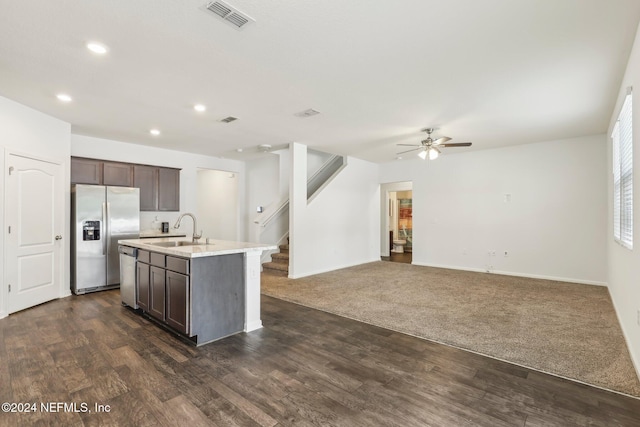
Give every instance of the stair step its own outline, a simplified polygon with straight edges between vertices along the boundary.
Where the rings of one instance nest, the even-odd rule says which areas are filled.
[[[280,252],[283,253],[288,253],[289,251],[289,244],[281,244],[283,245],[279,245]]]
[[[272,262],[288,264],[289,262],[289,254],[285,253],[273,253],[272,255],[271,253]]]
[[[288,264],[279,263],[271,262],[267,262],[262,265],[265,273],[273,274],[283,276],[288,276]]]
[[[279,263],[273,262],[267,262],[263,264],[263,267],[273,269],[273,270],[288,271],[288,264]]]

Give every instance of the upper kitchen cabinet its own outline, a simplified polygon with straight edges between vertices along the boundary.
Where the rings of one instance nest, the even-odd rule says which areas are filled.
[[[180,199],[180,169],[159,168],[158,175],[158,211],[179,211]]]
[[[133,187],[133,165],[128,163],[112,162],[94,159],[71,157],[71,183],[78,184],[87,184],[116,186]]]
[[[103,167],[103,185],[133,187],[133,165],[126,163],[104,162]]]
[[[103,168],[104,162],[98,160],[73,157],[71,159],[71,183],[84,184],[90,184],[101,185],[103,182]]]
[[[179,211],[180,170],[176,169],[139,165],[135,165],[133,173],[134,177],[134,186],[140,189],[140,211]]]
[[[76,157],[71,157],[71,184],[87,184],[130,187],[140,188],[140,211],[180,211],[180,169],[101,160]]]
[[[134,186],[140,189],[140,211],[158,211],[158,172],[159,168],[150,166],[138,165],[134,165]]]

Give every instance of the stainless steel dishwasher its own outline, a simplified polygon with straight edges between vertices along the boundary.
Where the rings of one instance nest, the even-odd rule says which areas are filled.
[[[120,291],[122,304],[136,309],[138,308],[136,290],[136,269],[137,249],[132,247],[124,246],[120,245],[118,249],[120,260]]]

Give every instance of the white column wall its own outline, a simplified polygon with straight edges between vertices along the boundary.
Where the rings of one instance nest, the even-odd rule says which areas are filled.
[[[404,181],[413,181],[413,264],[526,276],[601,285],[607,281],[606,248],[606,148],[604,135],[593,136],[463,153],[448,151],[435,161],[414,160],[389,163],[382,166],[380,183]]]
[[[379,231],[380,221],[379,204],[378,165],[349,157],[346,167],[307,205],[306,183],[307,171],[306,145],[294,143],[291,148],[290,235],[290,278],[297,278],[346,267],[379,260]]]
[[[70,281],[69,253],[70,219],[69,158],[70,154],[70,124],[49,116],[0,96],[0,145],[3,149],[5,158],[7,153],[11,152],[29,155],[33,157],[61,164],[64,170],[64,182],[62,187],[66,189],[63,195],[65,208],[64,217],[65,226],[63,240],[64,248],[62,252],[62,272],[60,296],[70,295],[69,285]],[[5,282],[4,270],[4,239],[6,227],[4,220],[5,172],[8,166],[3,160],[3,171],[0,175],[0,196],[3,206],[0,210],[0,221],[3,231],[0,235],[0,267],[2,286],[0,290],[0,318],[6,316],[7,311],[7,292],[8,288]]]
[[[633,224],[634,250],[629,250],[614,242],[613,237],[613,202],[612,157],[611,140],[607,136],[607,143],[608,155],[606,163],[608,170],[608,195],[607,199],[608,215],[608,225],[606,229],[606,238],[608,253],[608,281],[610,293],[637,372],[640,378],[640,95],[640,49],[640,30],[639,28],[617,99],[616,106],[612,114],[608,134],[610,135],[629,87],[634,87],[633,98],[633,162],[634,170],[633,189],[634,211]]]

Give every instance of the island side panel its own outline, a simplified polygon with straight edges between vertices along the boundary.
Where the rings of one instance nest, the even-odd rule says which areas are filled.
[[[245,319],[245,287],[244,258],[243,253],[196,258],[191,258],[191,303],[192,335],[197,335],[197,344],[200,345],[243,331]]]
[[[248,332],[262,328],[261,316],[260,312],[261,308],[260,293],[260,277],[261,265],[260,260],[262,251],[249,251],[244,253],[245,263],[246,291],[245,295],[246,301],[246,314],[244,327],[244,331]]]

